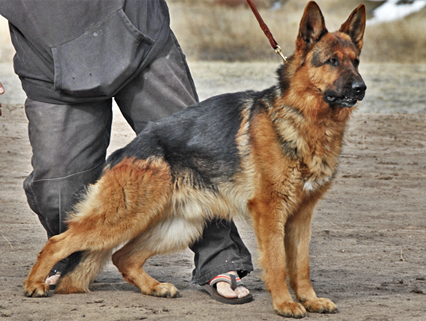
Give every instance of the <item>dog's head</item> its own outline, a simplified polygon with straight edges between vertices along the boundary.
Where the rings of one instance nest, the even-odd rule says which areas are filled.
[[[353,107],[360,100],[364,98],[366,86],[358,70],[359,58],[363,44],[363,39],[365,27],[365,5],[359,5],[342,25],[338,31],[331,33],[327,31],[321,10],[315,2],[311,1],[307,5],[302,18],[296,43],[295,58],[298,65],[298,69],[304,73],[304,77],[309,83],[310,89],[317,95],[321,95],[324,101],[333,107]]]

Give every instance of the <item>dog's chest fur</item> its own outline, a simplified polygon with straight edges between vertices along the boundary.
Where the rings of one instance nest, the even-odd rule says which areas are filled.
[[[270,104],[268,109],[259,117],[264,119],[261,130],[258,129],[254,132],[261,132],[266,136],[274,137],[268,140],[263,137],[258,138],[258,152],[265,154],[262,161],[269,163],[268,168],[277,168],[277,164],[282,164],[281,170],[285,172],[285,176],[275,173],[273,177],[283,180],[290,180],[295,187],[306,193],[314,192],[330,185],[338,166],[338,158],[340,153],[346,121],[342,122],[333,120],[332,117],[319,119],[312,118],[295,108],[286,105],[280,106]],[[277,159],[272,155],[279,155]]]

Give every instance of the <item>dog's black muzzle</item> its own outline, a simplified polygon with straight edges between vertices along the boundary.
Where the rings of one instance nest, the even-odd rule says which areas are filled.
[[[347,87],[346,86],[341,94],[333,90],[326,90],[324,93],[324,100],[332,106],[351,107],[355,106],[358,101],[364,98],[367,87],[363,80],[352,81]]]

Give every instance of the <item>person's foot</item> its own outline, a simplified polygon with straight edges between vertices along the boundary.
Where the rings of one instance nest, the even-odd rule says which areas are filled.
[[[224,297],[232,299],[233,298],[242,298],[247,296],[251,293],[248,289],[241,285],[237,286],[235,290],[232,290],[231,285],[230,283],[222,281],[216,283],[216,289],[218,293],[219,294]],[[231,271],[227,273],[230,274],[234,275],[238,277],[238,273],[235,271]]]
[[[52,270],[48,277],[46,278],[45,283],[49,285],[50,288],[55,287],[61,275],[60,271]]]

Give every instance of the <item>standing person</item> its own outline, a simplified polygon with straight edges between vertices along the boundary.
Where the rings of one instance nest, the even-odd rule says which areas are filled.
[[[32,160],[33,172],[24,180],[24,188],[29,205],[38,216],[49,238],[66,230],[66,213],[70,211],[87,185],[95,182],[101,173],[110,139],[112,116],[112,98],[114,98],[121,112],[136,134],[141,132],[148,124],[197,102],[196,90],[182,51],[169,25],[169,12],[164,0],[141,1],[137,0],[96,0],[76,2],[72,0],[52,1],[0,0],[0,13],[9,20],[11,39],[16,51],[14,59],[14,68],[27,95],[25,109],[29,124],[29,137],[33,153]],[[206,228],[202,239],[191,247],[195,254],[195,268],[193,274],[193,282],[207,286],[208,291],[217,299],[226,303],[244,303],[253,299],[247,289],[240,285],[240,278],[252,271],[251,256],[243,243],[233,222],[212,221]],[[55,285],[66,265],[66,260],[58,263],[45,281],[51,285]]]

